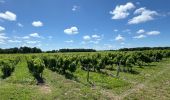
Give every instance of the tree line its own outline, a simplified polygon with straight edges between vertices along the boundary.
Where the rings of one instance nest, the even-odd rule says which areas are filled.
[[[34,47],[33,48],[29,47],[23,47],[17,48],[19,47],[13,47],[15,48],[3,49],[0,48],[0,53],[3,54],[9,54],[22,53],[42,53],[42,50],[38,48]]]
[[[62,49],[56,50],[46,51],[46,53],[51,53],[64,52],[96,52],[96,50],[94,49],[86,49],[82,48],[78,49],[80,48],[76,49],[72,49],[66,48],[68,49]]]
[[[95,52],[98,50],[92,49],[86,49],[82,48],[78,49],[80,48],[76,49],[67,49],[69,48],[65,49],[53,50],[47,51],[43,51],[39,48],[35,47],[31,48],[32,47],[28,47],[24,46],[26,47],[19,47],[21,48],[15,47],[14,48],[2,49],[0,47],[0,54],[8,54],[23,53],[51,53],[66,52]],[[138,47],[136,48],[124,48],[117,50],[103,50],[106,51],[137,51],[152,50],[170,50],[170,47]]]
[[[96,50],[92,49],[85,49],[81,48],[83,49],[59,49],[58,53],[59,52],[96,52]]]
[[[150,50],[170,50],[170,47],[138,47],[134,48],[124,48],[118,50],[120,51],[137,51]]]

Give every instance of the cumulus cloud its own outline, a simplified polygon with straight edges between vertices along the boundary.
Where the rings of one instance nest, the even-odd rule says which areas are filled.
[[[34,27],[39,27],[43,26],[43,23],[40,21],[33,21],[32,24]]]
[[[74,35],[79,33],[78,30],[78,28],[74,26],[73,27],[65,29],[64,32],[65,33],[69,35]]]
[[[83,36],[84,41],[80,44],[86,44],[90,43],[97,44],[102,40],[103,36],[104,35],[100,35],[94,34],[90,36],[88,35]]]
[[[100,36],[96,34],[92,35],[92,39],[93,38],[97,39],[100,38]]]
[[[72,11],[75,11],[79,9],[79,6],[75,5],[72,7]]]
[[[69,40],[64,42],[68,43],[73,43],[75,41],[71,40]]]
[[[145,34],[149,35],[159,35],[161,33],[158,31],[150,31]]]
[[[142,34],[141,35],[135,36],[132,38],[139,39],[147,37],[146,36]]]
[[[17,16],[15,16],[17,15],[9,11],[4,12],[6,13],[0,13],[0,18],[3,19],[11,21],[16,21]]]
[[[116,38],[115,36],[115,40],[118,41],[124,41],[126,39],[124,37],[119,34]]]
[[[33,37],[40,38],[40,35],[37,33],[31,33],[29,36]]]
[[[86,40],[90,40],[92,38],[88,35],[86,35],[82,37],[84,38],[82,39]]]
[[[141,35],[135,36],[132,38],[138,39],[145,38],[147,34],[148,35],[159,35],[161,33],[158,31],[152,31],[146,32],[142,29],[136,32]],[[144,34],[141,33],[146,33]]]
[[[154,16],[158,15],[159,14],[155,11],[152,11],[145,8],[141,8],[137,9],[134,13],[135,15],[139,15],[134,17],[128,21],[128,24],[137,24],[146,22],[152,20],[154,20]]]
[[[112,19],[123,19],[127,17],[128,15],[129,17],[129,12],[128,11],[134,8],[135,8],[134,4],[130,2],[129,2],[124,5],[120,5],[116,6],[116,8],[112,11],[110,11],[110,14],[114,15],[112,17]]]
[[[145,32],[145,30],[143,29],[138,30],[136,33],[141,34]]]
[[[1,26],[0,27],[0,32],[5,30],[5,28]]]

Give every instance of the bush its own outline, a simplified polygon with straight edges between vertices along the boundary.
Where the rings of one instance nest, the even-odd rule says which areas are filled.
[[[15,67],[14,68],[14,63],[9,60],[5,59],[7,60],[0,60],[0,67],[3,74],[3,76],[4,78],[10,76],[12,72],[13,72]]]
[[[75,61],[71,63],[69,67],[69,71],[71,72],[75,72],[76,71],[76,67],[77,65]]]
[[[55,71],[56,71],[57,67],[56,69],[57,65],[56,64],[56,59],[54,57],[50,57],[49,59],[48,57],[48,64],[47,65],[50,70]]]
[[[28,63],[28,67],[30,71],[34,76],[38,76],[42,77],[42,74],[45,67],[44,61],[42,59],[38,58],[33,58],[35,59],[30,59],[26,62]]]

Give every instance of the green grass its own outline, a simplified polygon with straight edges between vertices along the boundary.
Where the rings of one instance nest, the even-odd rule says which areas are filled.
[[[120,74],[120,78],[115,78],[111,76],[94,72],[90,72],[90,79],[91,85],[86,80],[87,72],[79,69],[74,73],[75,79],[70,80],[64,77],[66,76],[51,71],[47,69],[44,70],[43,76],[45,83],[44,85],[36,85],[36,81],[32,75],[29,72],[26,61],[23,58],[23,61],[19,62],[11,76],[5,79],[0,78],[0,98],[3,100],[7,100],[11,99],[18,100],[18,99],[23,100],[49,100],[58,99],[62,100],[64,99],[83,100],[87,100],[87,99],[91,100],[98,99],[102,100],[113,99],[130,99],[156,100],[160,99],[165,100],[170,98],[170,59],[165,59],[159,63],[157,62],[150,64],[153,66],[144,66],[143,68],[135,67],[134,68],[135,71],[140,72],[137,74],[123,73],[122,71]],[[105,70],[109,73],[116,74],[116,71]],[[0,70],[0,76],[2,76],[2,72]]]
[[[151,74],[144,79],[146,80],[142,82],[143,86],[144,87],[138,90],[139,91],[134,91],[133,94],[131,94],[128,96],[124,98],[129,100],[134,99],[135,99],[139,100],[137,99],[148,100],[169,100],[170,96],[170,72],[169,74],[170,70],[170,60],[166,60],[168,61],[162,61],[164,62],[157,64],[160,66],[155,66],[154,68],[148,69],[144,72],[142,73],[145,73],[145,77],[147,73],[148,74],[149,71],[150,73]]]

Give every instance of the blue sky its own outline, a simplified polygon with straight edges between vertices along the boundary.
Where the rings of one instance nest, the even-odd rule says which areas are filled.
[[[161,46],[170,46],[170,6],[169,8],[170,1],[154,0],[0,0],[0,48],[20,47],[21,46],[39,47],[43,50],[48,50],[64,48],[93,48],[98,50],[109,49],[117,49],[126,47]]]

